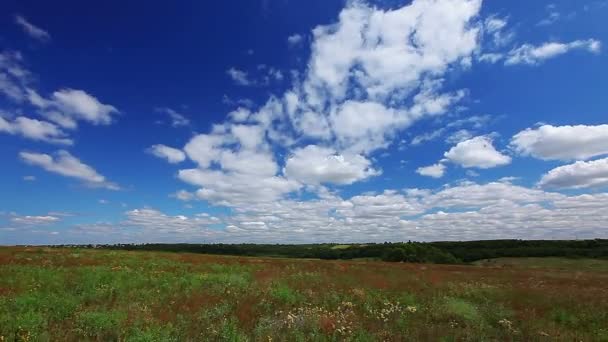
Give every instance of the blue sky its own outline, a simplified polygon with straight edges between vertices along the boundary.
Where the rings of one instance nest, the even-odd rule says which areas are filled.
[[[0,235],[0,244],[159,242],[321,242],[431,240],[598,238],[608,238],[608,154],[606,24],[608,1],[493,2],[473,0],[357,1],[257,1],[146,3],[107,1],[101,3],[6,1],[0,4]]]

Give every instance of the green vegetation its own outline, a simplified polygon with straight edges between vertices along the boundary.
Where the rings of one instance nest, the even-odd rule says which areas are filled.
[[[549,241],[501,240],[457,242],[435,242],[427,243],[409,242],[405,243],[357,244],[308,244],[298,245],[262,244],[135,244],[69,246],[81,248],[98,248],[118,250],[133,250],[181,252],[224,255],[270,257],[309,258],[332,260],[350,260],[357,259],[448,264],[465,263],[486,259],[510,257],[556,257],[608,259],[608,240],[597,239],[593,240],[560,241],[554,240]]]
[[[605,285],[608,281],[608,260],[550,258],[509,258],[478,262],[474,265],[442,265],[369,261],[325,261],[321,260],[215,256],[198,254],[86,249],[30,248],[0,248],[0,341],[343,341],[427,340],[436,341],[531,341],[554,340],[608,341],[608,293]],[[391,246],[390,255],[417,256],[437,252],[429,248],[416,252],[417,245],[404,244],[400,247]]]

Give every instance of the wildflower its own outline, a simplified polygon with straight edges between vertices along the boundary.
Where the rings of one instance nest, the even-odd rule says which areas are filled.
[[[509,328],[509,330],[512,326],[512,322],[508,321],[510,320],[504,319],[502,319],[497,322],[502,326],[506,328]]]
[[[408,311],[411,313],[415,313],[417,310],[418,309],[414,306],[407,306],[406,309]]]

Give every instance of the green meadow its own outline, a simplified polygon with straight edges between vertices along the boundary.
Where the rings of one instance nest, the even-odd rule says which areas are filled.
[[[375,261],[334,261],[270,258],[217,256],[184,253],[116,251],[85,249],[23,248],[0,248],[0,341],[422,341],[608,341],[608,261],[580,259],[576,260],[553,258],[496,259],[477,262],[471,265],[446,265],[394,263]]]

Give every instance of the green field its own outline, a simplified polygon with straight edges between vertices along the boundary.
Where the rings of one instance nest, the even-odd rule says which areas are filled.
[[[0,341],[421,341],[608,341],[608,261],[549,258],[498,259],[478,262],[474,265],[443,265],[350,261],[334,261],[218,256],[182,253],[113,251],[88,249],[2,248],[0,252]]]

